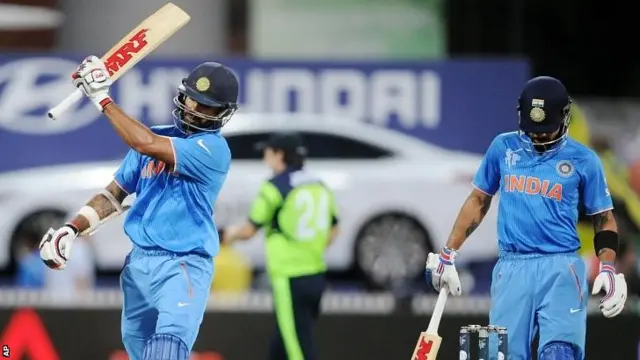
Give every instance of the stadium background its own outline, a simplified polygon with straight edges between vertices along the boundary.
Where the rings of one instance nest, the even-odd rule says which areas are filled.
[[[192,17],[193,21],[114,86],[114,97],[148,125],[169,123],[173,91],[184,71],[201,61],[212,60],[228,63],[241,78],[243,111],[337,114],[400,132],[447,149],[481,154],[495,134],[516,127],[515,103],[520,86],[531,76],[552,75],[564,81],[575,100],[570,136],[594,148],[603,159],[622,228],[624,247],[619,268],[627,274],[631,295],[640,293],[636,252],[640,223],[640,187],[639,66],[631,46],[618,46],[633,35],[631,12],[609,6],[530,0],[477,2],[468,0],[176,0]],[[84,105],[64,120],[52,125],[43,113],[69,91],[66,75],[87,54],[100,54],[164,2],[159,0],[113,0],[102,2],[71,0],[1,0],[0,5],[0,151],[5,155],[0,163],[0,177],[14,170],[89,161],[112,160],[121,157],[126,149],[104,121]],[[41,288],[17,282],[19,264],[33,259],[26,250],[3,273],[0,295],[0,345],[10,344],[13,357],[37,360],[70,359],[124,359],[119,340],[117,275],[94,273],[89,263],[88,284],[70,286],[72,296],[61,299],[52,296],[47,283]],[[334,278],[333,290],[324,300],[325,316],[318,331],[322,359],[385,358],[409,357],[420,329],[426,325],[433,298],[425,286],[415,286],[408,292],[398,293],[361,286],[357,273]],[[225,248],[219,260],[216,287],[197,347],[200,359],[240,359],[263,356],[272,322],[269,295],[239,252]],[[632,297],[626,313],[619,319],[603,320],[596,310],[590,318],[587,359],[603,359],[616,349],[618,359],[637,359],[640,336],[637,319],[638,302]],[[488,279],[493,261],[471,262],[464,270],[474,293],[450,304],[442,328],[445,356],[453,355],[459,325],[486,322]],[[393,74],[420,89],[416,92],[376,87],[376,79]],[[337,105],[322,98],[326,78],[334,76],[347,97]],[[591,231],[588,222],[579,227],[584,244],[585,261],[591,262]],[[13,254],[13,238],[0,239],[1,251]],[[16,189],[0,188],[0,213],[10,212],[1,199]],[[24,225],[34,233],[42,227],[38,219]],[[267,95],[270,91],[286,94],[276,99]],[[359,94],[365,105],[356,107]]]

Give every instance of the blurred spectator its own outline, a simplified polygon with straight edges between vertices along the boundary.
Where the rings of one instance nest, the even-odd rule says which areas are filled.
[[[615,154],[608,139],[603,137],[594,137],[592,140],[593,149],[598,153],[603,164],[608,186],[614,202],[615,212],[616,217],[620,231],[625,236],[637,237],[640,232],[640,199],[630,186],[628,179],[628,173],[625,165],[621,163]]]
[[[44,280],[45,272],[47,268],[42,261],[39,254],[39,247],[40,238],[34,234],[25,234],[18,239],[17,258],[17,270],[15,282],[15,286],[26,289],[40,289],[44,287]]]
[[[17,247],[16,251],[17,269],[15,285],[21,288],[38,289],[43,289],[62,299],[71,299],[83,291],[93,289],[95,281],[95,263],[90,246],[84,238],[77,239],[73,245],[71,259],[63,271],[57,271],[51,270],[44,265],[39,253],[39,244],[46,231],[51,227],[57,228],[64,218],[64,214],[52,213],[35,214],[27,218],[24,223],[20,225],[17,231]]]
[[[625,276],[628,288],[628,293],[634,295],[640,295],[640,277],[638,274],[638,267],[637,246],[633,241],[620,244],[618,253],[617,270],[621,273],[625,274]]]
[[[569,136],[576,141],[586,146],[590,146],[591,142],[590,130],[586,118],[581,110],[575,102],[571,105],[571,115],[569,129]]]
[[[630,163],[629,168],[629,182],[631,187],[632,187],[636,194],[640,196],[640,160],[637,160]]]
[[[252,281],[252,267],[248,260],[239,252],[229,245],[221,244],[219,253],[214,260],[215,269],[214,278],[211,291],[218,292],[242,292],[250,290]]]
[[[640,233],[640,199],[630,186],[628,180],[628,174],[625,167],[616,156],[608,139],[601,136],[595,136],[590,139],[591,146],[601,159],[614,206],[614,212],[618,225],[620,236],[622,241],[637,241],[637,238]],[[580,218],[578,226],[578,232],[581,243],[581,254],[585,257],[590,258],[594,251],[593,242],[594,233],[590,217],[586,216],[583,209],[580,209]]]
[[[47,269],[45,273],[45,289],[53,295],[58,300],[73,300],[74,298],[81,297],[84,292],[92,290],[95,284],[95,263],[91,249],[87,239],[83,238],[79,238],[74,241],[70,260],[69,260],[65,269],[61,271],[51,270]]]
[[[584,114],[575,101],[573,103],[571,109],[571,116],[568,134],[570,138],[588,147],[591,147],[591,137],[589,125]],[[586,216],[582,208],[580,210],[580,217],[577,226],[577,231],[581,244],[580,253],[584,258],[589,259],[594,252],[593,243],[593,235],[594,237],[593,225],[590,217]]]

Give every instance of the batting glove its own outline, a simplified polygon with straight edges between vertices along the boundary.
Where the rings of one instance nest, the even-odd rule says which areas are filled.
[[[455,258],[459,255],[457,251],[451,249],[443,248],[439,254],[429,253],[425,270],[425,274],[428,284],[429,282],[438,293],[444,284],[448,285],[448,288],[451,295],[457,296],[461,295],[461,285],[458,273],[455,267]]]
[[[64,269],[68,260],[70,259],[73,242],[76,239],[78,231],[73,227],[68,224],[57,230],[50,228],[47,233],[43,237],[39,246],[40,251],[40,255],[44,263],[51,269],[60,270]]]
[[[113,101],[109,95],[110,86],[113,84],[105,64],[100,59],[95,56],[89,56],[80,64],[73,76],[73,84],[80,89],[91,101],[98,110],[102,112],[105,106]]]
[[[594,281],[592,294],[595,295],[601,292],[605,292],[605,294],[600,301],[600,305],[599,307],[605,317],[610,318],[617,316],[622,312],[627,296],[627,284],[623,274],[616,274],[614,266],[612,263],[600,263],[600,272]]]

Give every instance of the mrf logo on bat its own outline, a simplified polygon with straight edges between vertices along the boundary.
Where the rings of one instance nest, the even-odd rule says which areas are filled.
[[[109,75],[112,76],[131,60],[133,56],[131,55],[138,53],[147,46],[146,35],[149,29],[144,28],[139,31],[117,50],[106,59],[105,65],[109,72]]]
[[[434,341],[422,335],[419,340],[417,349],[412,360],[435,360],[435,356],[437,355],[437,352],[432,352],[434,349]]]

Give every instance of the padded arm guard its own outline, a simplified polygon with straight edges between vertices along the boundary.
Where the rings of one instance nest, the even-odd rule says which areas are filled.
[[[93,235],[101,225],[114,218],[121,214],[130,208],[130,206],[124,206],[108,191],[104,188],[99,194],[105,197],[114,207],[114,211],[110,214],[102,219],[100,219],[96,211],[92,208],[88,206],[81,208],[78,214],[84,216],[89,221],[90,227],[84,230],[79,236]]]

